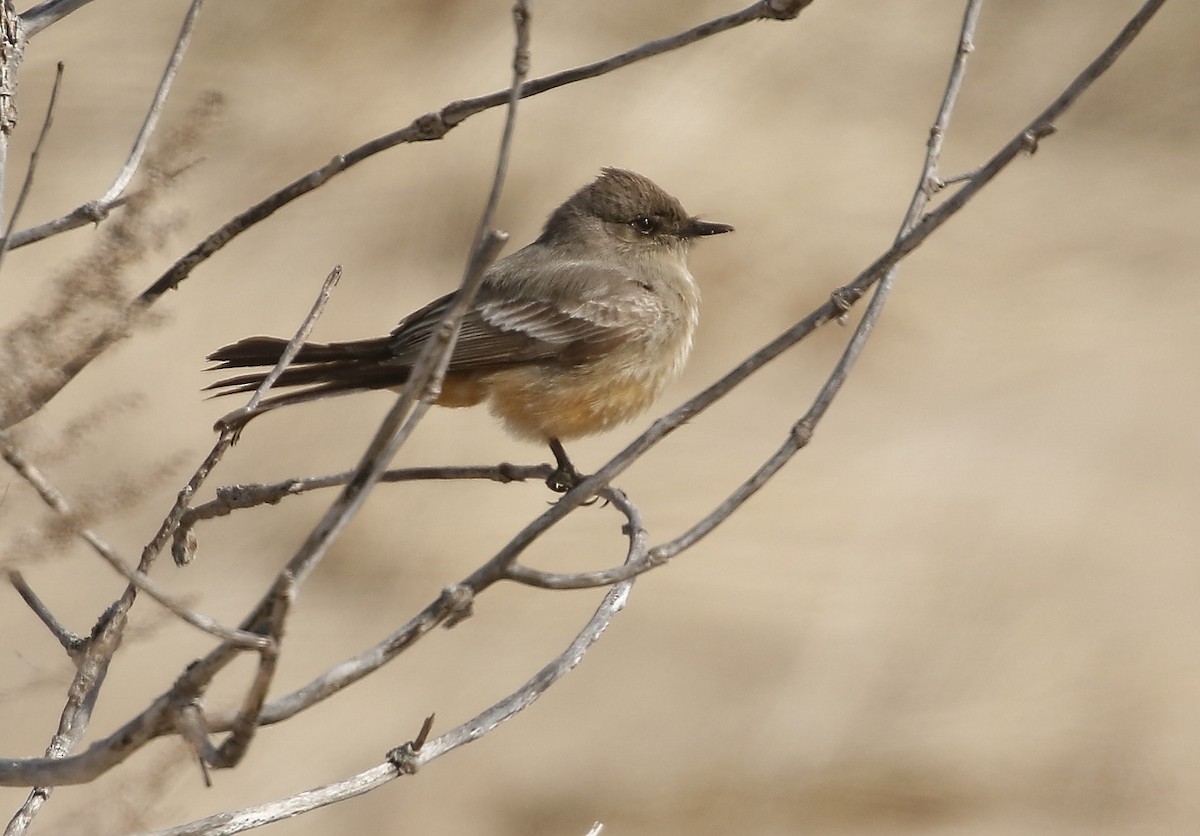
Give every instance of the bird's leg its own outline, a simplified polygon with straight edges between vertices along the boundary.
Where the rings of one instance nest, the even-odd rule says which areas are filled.
[[[553,491],[560,493],[566,493],[585,478],[574,466],[567,455],[565,450],[559,439],[553,437],[548,440],[550,449],[556,460],[556,468],[546,480],[546,485]]]

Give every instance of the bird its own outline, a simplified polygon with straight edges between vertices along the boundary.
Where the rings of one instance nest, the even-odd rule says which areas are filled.
[[[690,352],[699,315],[700,292],[685,257],[696,239],[734,231],[732,226],[689,215],[678,200],[642,174],[610,166],[551,212],[537,240],[490,265],[462,323],[436,404],[450,408],[485,404],[513,436],[548,444],[557,466],[545,483],[555,491],[566,492],[583,478],[569,459],[562,442],[608,430],[643,413],[681,371]],[[274,386],[296,390],[262,400],[254,410],[234,412],[217,424],[240,430],[251,418],[281,407],[373,389],[399,389],[456,296],[450,292],[408,315],[386,336],[342,342],[304,344]],[[264,367],[268,370],[238,374],[205,387],[222,395],[255,390],[279,360],[288,340],[254,335],[208,354],[212,371]]]

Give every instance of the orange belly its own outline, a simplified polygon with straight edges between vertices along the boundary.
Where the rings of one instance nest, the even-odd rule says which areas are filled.
[[[657,375],[615,373],[604,364],[551,370],[535,367],[517,368],[495,372],[487,378],[490,411],[502,420],[508,430],[518,437],[544,441],[550,438],[565,440],[600,432],[631,419],[645,410],[660,392],[662,382]]]

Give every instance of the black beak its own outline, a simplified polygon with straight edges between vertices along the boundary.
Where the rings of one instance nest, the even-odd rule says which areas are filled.
[[[717,223],[702,221],[697,218],[692,218],[686,226],[681,230],[680,235],[687,238],[721,234],[734,231],[734,227],[727,224]]]

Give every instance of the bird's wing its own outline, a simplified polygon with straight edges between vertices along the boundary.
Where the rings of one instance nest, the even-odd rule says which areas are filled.
[[[464,318],[450,364],[452,371],[550,359],[579,362],[604,353],[655,323],[663,313],[659,300],[626,271],[595,261],[564,261],[553,266],[553,276],[529,289],[529,282],[513,281],[505,271],[488,277]],[[392,333],[390,363],[411,364],[453,301],[453,293],[433,302],[405,318]]]

